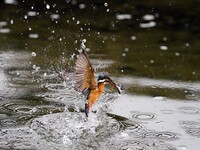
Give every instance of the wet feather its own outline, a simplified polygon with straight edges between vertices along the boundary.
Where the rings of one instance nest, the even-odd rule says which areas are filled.
[[[77,58],[75,65],[75,70],[74,77],[76,82],[75,86],[78,91],[81,92],[86,89],[93,89],[97,88],[97,84],[96,80],[94,76],[94,71],[93,67],[92,67],[90,62],[88,56],[84,50],[83,52],[78,55]]]

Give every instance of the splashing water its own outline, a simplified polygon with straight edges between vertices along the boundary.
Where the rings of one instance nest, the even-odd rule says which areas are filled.
[[[96,113],[97,114],[90,113],[90,117],[87,119],[83,113],[75,112],[77,113],[66,111],[65,113],[61,113],[48,115],[42,117],[34,120],[33,121],[30,127],[40,135],[43,135],[44,138],[48,138],[52,141],[58,142],[62,144],[66,147],[70,149],[88,148],[90,147],[97,148],[100,144],[102,142],[107,138],[108,138],[119,130],[120,127],[116,120],[112,120],[104,115]]]

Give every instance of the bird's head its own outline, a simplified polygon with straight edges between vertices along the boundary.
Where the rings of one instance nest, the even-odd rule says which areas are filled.
[[[99,75],[97,80],[99,85],[101,83],[106,83],[106,82],[111,84],[113,87],[117,89],[118,93],[121,94],[121,92],[120,87],[117,86],[115,82],[113,82],[113,81],[108,75],[104,74],[103,75]]]

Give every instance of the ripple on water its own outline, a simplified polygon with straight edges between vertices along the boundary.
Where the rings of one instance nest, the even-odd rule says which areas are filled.
[[[161,113],[166,114],[173,114],[174,113],[173,110],[165,109],[161,110]]]
[[[0,122],[0,126],[3,127],[9,127],[17,125],[17,121],[13,118],[3,118],[5,119],[1,119]]]
[[[181,111],[180,112],[187,114],[199,114],[200,112],[200,108],[194,107],[190,106],[192,107],[186,106],[185,107],[181,107],[177,108]]]
[[[9,126],[9,127],[13,126],[12,127],[25,124],[26,123],[31,119],[41,115],[43,115],[51,113],[55,113],[64,111],[64,107],[65,105],[63,104],[52,102],[51,103],[43,101],[37,100],[4,100],[0,102],[0,111],[2,118],[1,116],[0,126],[3,127]]]
[[[180,124],[183,129],[185,129],[185,130],[189,135],[193,136],[200,137],[200,122],[190,121],[181,121]]]
[[[20,100],[12,100],[14,101],[10,101],[2,103],[1,106],[6,110],[10,112],[19,113],[30,113],[33,108],[34,107],[29,104],[31,102]]]
[[[59,110],[63,108],[64,108],[64,104],[60,103],[51,102],[51,103],[49,102],[37,100],[14,100],[10,101],[3,101],[0,105],[4,110],[5,111],[9,112],[13,112],[14,114],[18,113],[25,114],[31,114],[39,112],[48,113],[53,110],[57,109]]]
[[[25,106],[16,106],[18,107],[14,108],[15,113],[16,112],[28,114],[32,113],[32,111],[34,108],[35,107]]]
[[[154,139],[158,137],[159,134],[156,132],[147,132],[143,134],[143,137],[146,138],[151,138],[149,139],[153,138],[154,138]]]
[[[168,132],[160,132],[152,131],[142,130],[135,135],[137,138],[153,139],[166,140],[174,140],[178,139],[178,137],[176,133]]]
[[[140,141],[135,140],[131,139],[128,140],[126,140],[121,143],[120,142],[120,147],[122,150],[135,149],[142,146],[140,146]]]
[[[18,123],[20,121],[21,122],[25,122],[31,119],[36,117],[36,115],[20,115],[22,116],[18,116],[17,119]]]
[[[155,146],[157,147],[154,149],[159,150],[176,150],[176,148],[169,144],[165,143],[161,143]]]
[[[61,83],[62,84],[46,84],[45,87],[49,89],[47,90],[55,91],[59,91],[63,89],[66,89],[66,86],[65,85]]]
[[[151,113],[139,112],[132,112],[134,113],[130,116],[133,118],[141,120],[151,120],[155,118],[155,115]]]
[[[142,128],[142,127],[139,123],[135,122],[133,122],[129,123],[129,121],[126,121],[122,122],[124,125],[127,131],[128,129],[129,133],[133,133],[133,134]]]
[[[178,148],[178,150],[188,150],[188,147],[184,145],[179,145]]]
[[[155,133],[151,132],[151,134],[149,131],[149,135],[151,135],[147,138],[148,137],[139,137],[141,138],[134,136],[136,135],[129,135],[131,136],[113,138],[113,145],[115,145],[115,149],[124,150],[134,149],[134,150],[138,149],[145,150],[151,150],[149,149],[156,150],[175,150],[175,148],[171,145],[166,143],[158,138],[159,134],[160,133]],[[144,133],[148,131],[145,131],[145,129],[141,129],[143,130],[139,132],[141,133],[144,132]],[[157,137],[157,141],[156,139]],[[126,130],[125,131],[126,133]],[[155,138],[152,138],[153,137]]]
[[[169,132],[160,132],[158,133],[158,137],[159,139],[168,140],[173,140],[178,139],[178,137],[175,133]]]
[[[186,132],[190,135],[198,137],[200,137],[200,129],[186,129]]]

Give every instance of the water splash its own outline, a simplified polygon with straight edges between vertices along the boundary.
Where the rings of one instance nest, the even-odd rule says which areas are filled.
[[[47,115],[41,117],[33,120],[30,127],[34,130],[37,134],[42,135],[46,138],[51,139],[49,140],[59,142],[61,143],[66,147],[70,149],[88,148],[91,147],[96,148],[105,140],[110,137],[117,132],[118,132],[120,127],[116,120],[114,120],[101,113],[90,113],[89,119],[85,117],[85,114],[77,112],[71,112],[67,111],[64,113],[62,113]]]

